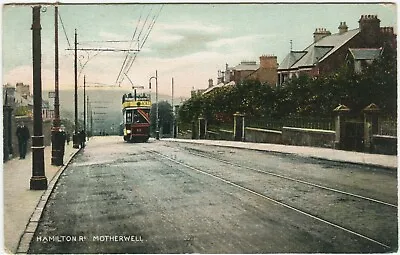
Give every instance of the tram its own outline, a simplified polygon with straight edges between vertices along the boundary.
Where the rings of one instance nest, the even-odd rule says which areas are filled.
[[[141,93],[137,95],[135,90],[134,94],[130,93],[123,95],[122,100],[123,127],[123,137],[124,141],[129,142],[147,142],[150,136],[150,115],[151,103],[150,94],[146,93]]]

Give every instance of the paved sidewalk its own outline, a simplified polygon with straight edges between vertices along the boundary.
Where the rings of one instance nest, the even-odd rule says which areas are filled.
[[[165,138],[161,140],[176,142],[181,142],[202,144],[206,145],[221,146],[235,148],[242,148],[262,151],[292,154],[304,157],[309,157],[319,159],[341,162],[358,164],[388,168],[395,170],[398,166],[397,155],[385,155],[365,153],[332,149],[324,148],[301,146],[296,146],[276,144],[243,142],[233,141],[211,140],[199,140],[179,139]]]
[[[32,154],[30,151],[22,161],[18,157],[10,160],[3,164],[3,186],[4,204],[3,208],[4,214],[4,252],[9,253],[17,253],[18,245],[21,237],[24,233],[27,226],[42,196],[47,191],[34,191],[30,190],[30,179],[32,175]],[[44,151],[45,167],[45,174],[49,184],[53,178],[64,166],[55,166],[51,165],[51,146],[46,146]],[[65,147],[64,163],[66,165],[79,150],[72,148],[72,143],[71,143]],[[48,190],[51,189],[50,184]]]

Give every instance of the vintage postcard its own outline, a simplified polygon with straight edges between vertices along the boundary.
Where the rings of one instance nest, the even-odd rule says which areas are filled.
[[[10,3],[2,4],[3,200],[3,249],[4,253],[63,254],[104,254],[119,253],[161,254],[200,253],[204,254],[263,253],[395,253],[398,249],[397,114],[397,7],[395,3],[210,2],[172,3],[168,2],[50,3]]]

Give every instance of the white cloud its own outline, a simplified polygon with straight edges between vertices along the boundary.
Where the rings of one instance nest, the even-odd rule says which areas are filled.
[[[230,47],[232,48],[241,47],[244,45],[248,45],[248,43],[255,44],[259,44],[261,40],[265,40],[269,37],[271,37],[272,36],[267,36],[263,34],[256,34],[254,35],[249,35],[236,37],[228,38],[223,38],[210,42],[206,43],[208,44],[206,45],[212,49],[217,49],[223,47]]]
[[[121,35],[116,33],[108,32],[104,31],[100,31],[99,34],[99,36],[105,39],[106,40],[115,40],[115,38],[121,38]]]
[[[152,41],[156,41],[157,43],[168,44],[172,44],[177,42],[183,39],[184,37],[184,36],[176,34],[171,33],[159,32],[161,33],[153,34],[152,34],[149,40],[152,39]]]
[[[188,21],[184,23],[160,23],[156,24],[157,28],[160,30],[168,31],[185,32],[191,32],[196,31],[196,33],[202,33],[217,34],[227,29],[214,24],[207,24],[197,21]]]

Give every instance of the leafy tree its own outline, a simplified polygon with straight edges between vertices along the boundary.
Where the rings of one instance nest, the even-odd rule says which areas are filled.
[[[15,113],[16,116],[25,116],[29,114],[30,112],[29,108],[27,107],[29,106],[20,106],[16,108]]]
[[[171,104],[170,104],[166,101],[160,101],[159,103],[158,101],[159,123],[159,128],[164,127],[169,126],[167,127],[172,127],[173,119],[173,113]],[[150,113],[151,127],[151,128],[154,133],[156,130],[156,113],[157,103],[153,104],[152,105]],[[164,129],[164,133],[169,133],[170,130],[165,130],[165,127]]]
[[[298,78],[291,79],[282,86],[273,88],[267,84],[263,84],[255,80],[246,80],[234,86],[228,86],[216,88],[204,95],[197,95],[189,99],[180,107],[179,114],[180,121],[188,123],[195,121],[201,115],[207,118],[210,123],[230,122],[234,113],[238,111],[245,114],[249,118],[259,118],[266,117],[281,118],[289,116],[325,117],[332,117],[333,109],[340,104],[346,104],[356,115],[360,115],[365,107],[371,103],[377,104],[385,115],[396,116],[397,102],[397,67],[396,50],[388,47],[384,52],[383,56],[364,69],[362,73],[355,73],[352,63],[346,63],[337,71],[327,75],[314,78],[301,74]]]

